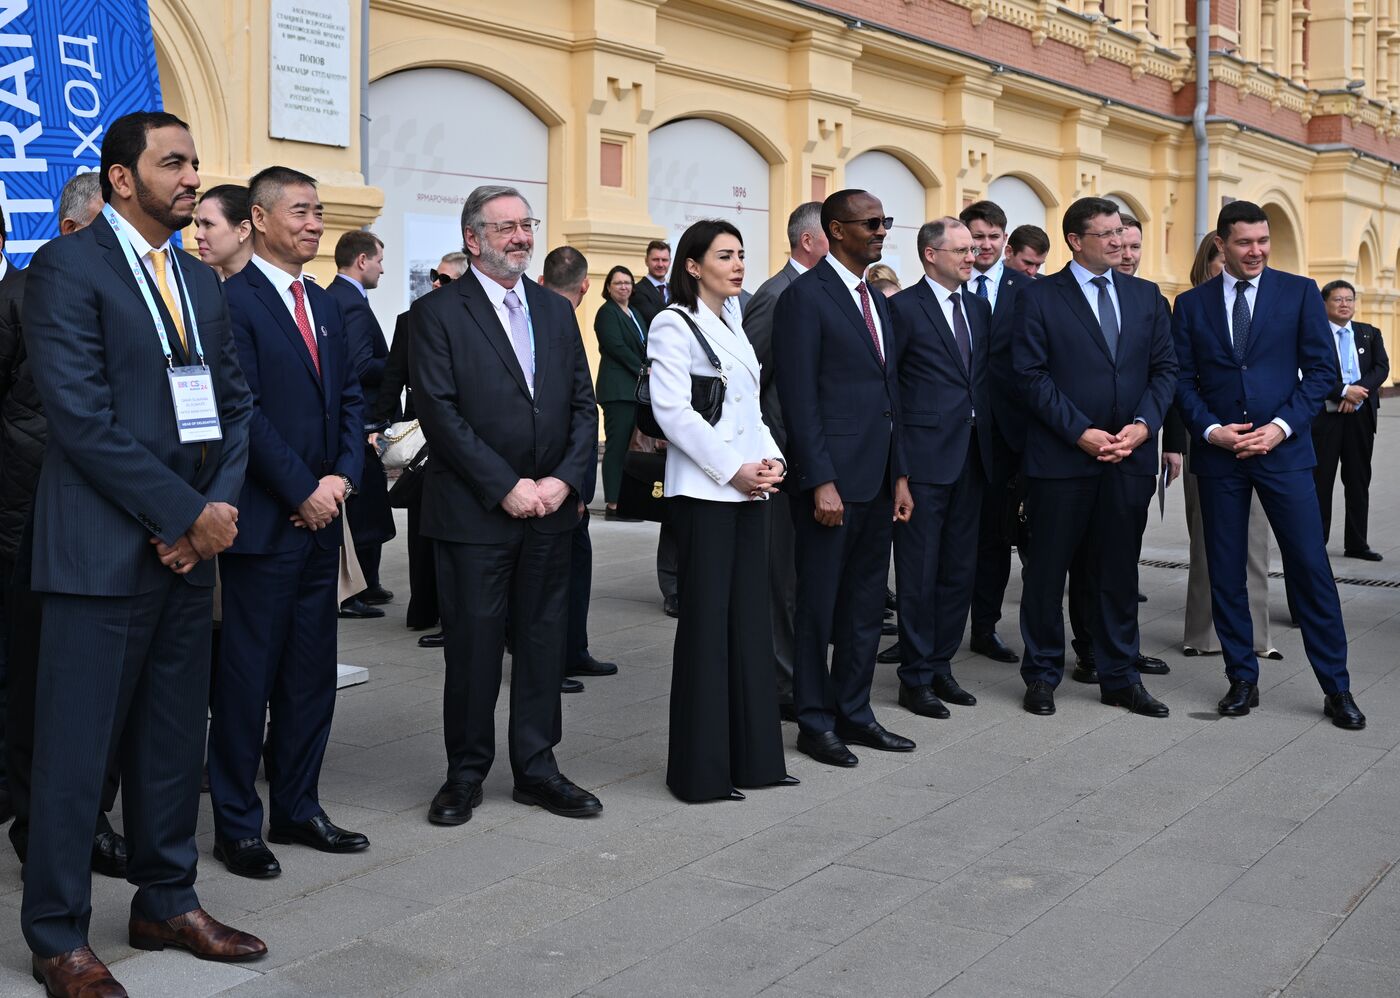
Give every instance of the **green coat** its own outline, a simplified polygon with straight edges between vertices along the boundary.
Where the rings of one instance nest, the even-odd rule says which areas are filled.
[[[634,307],[631,318],[613,301],[607,301],[595,316],[594,325],[600,356],[596,387],[597,400],[600,404],[619,401],[634,401],[639,370],[646,364],[644,336],[639,325],[640,317]]]

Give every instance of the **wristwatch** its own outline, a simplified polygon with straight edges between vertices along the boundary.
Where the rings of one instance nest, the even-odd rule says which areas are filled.
[[[343,474],[336,476],[344,483],[345,489],[345,495],[348,497],[356,494],[356,490],[350,478]]]

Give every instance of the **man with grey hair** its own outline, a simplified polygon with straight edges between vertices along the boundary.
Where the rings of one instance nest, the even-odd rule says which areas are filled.
[[[69,235],[87,226],[101,210],[102,204],[99,173],[94,172],[76,173],[63,187],[60,195],[58,214],[60,235]]]
[[[422,533],[435,541],[445,644],[444,734],[448,764],[446,778],[428,810],[429,822],[450,825],[465,823],[482,800],[482,787],[495,755],[494,710],[501,681],[507,619],[511,630],[512,664],[508,737],[515,800],[573,818],[598,814],[602,803],[560,773],[552,751],[561,739],[560,687],[565,670],[571,549],[580,500],[597,457],[598,417],[587,358],[570,302],[526,278],[539,222],[526,199],[514,187],[480,186],[466,198],[461,223],[471,270],[446,288],[416,300],[410,310],[413,344],[409,362],[417,410],[431,453],[422,498]]]
[[[780,450],[786,445],[786,432],[772,367],[772,332],[774,307],[791,282],[822,260],[829,251],[828,239],[821,227],[821,202],[813,201],[799,205],[790,215],[786,226],[791,258],[778,272],[763,283],[743,311],[743,329],[751,341],[760,366],[761,414]],[[784,720],[796,721],[793,703],[793,673],[796,582],[794,531],[786,492],[774,492],[770,497],[769,572],[773,649],[780,713]]]

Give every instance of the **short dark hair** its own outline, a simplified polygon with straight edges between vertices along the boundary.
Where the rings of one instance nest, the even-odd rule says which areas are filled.
[[[361,254],[371,257],[385,244],[372,232],[365,230],[349,230],[342,234],[338,240],[334,252],[334,261],[337,269],[343,269],[352,265]]]
[[[140,157],[147,147],[147,133],[153,129],[175,126],[190,130],[188,124],[174,115],[163,111],[137,111],[119,117],[108,128],[102,142],[99,174],[102,198],[106,203],[112,200],[113,190],[109,175],[111,167],[120,164],[134,173]]]
[[[282,166],[271,166],[255,174],[248,183],[250,206],[257,205],[267,212],[279,201],[286,187],[303,185],[316,186],[317,181],[309,175],[291,168]]]
[[[1247,224],[1268,223],[1268,217],[1262,208],[1253,202],[1237,200],[1225,205],[1218,214],[1216,232],[1222,239],[1227,239],[1234,224],[1239,223]]]
[[[842,189],[830,195],[823,201],[820,216],[822,231],[830,238],[831,233],[830,226],[832,221],[838,221],[849,214],[850,204],[856,197],[870,194],[864,189]]]
[[[1008,245],[1014,255],[1028,248],[1038,255],[1048,254],[1050,250],[1050,241],[1047,233],[1040,227],[1029,224],[1017,226],[1008,237]]]
[[[1006,232],[1008,224],[1007,217],[1003,209],[994,202],[987,200],[979,200],[968,205],[959,213],[958,218],[965,225],[970,226],[971,221],[978,220]]]
[[[1070,234],[1082,236],[1087,232],[1090,221],[1099,216],[1120,214],[1120,206],[1115,202],[1105,198],[1091,196],[1078,199],[1067,208],[1063,220],[1062,230],[1067,242]]]
[[[813,230],[821,230],[821,215],[822,203],[814,201],[810,201],[799,205],[790,215],[787,222],[786,232],[790,248],[796,248],[803,234]]]
[[[919,229],[917,235],[917,250],[921,265],[924,260],[925,250],[942,242],[947,233],[954,228],[966,228],[966,224],[960,219],[948,215],[925,223]]]
[[[231,184],[223,184],[211,188],[201,196],[200,203],[211,200],[217,203],[229,224],[236,226],[250,219],[250,209],[249,190],[246,186]]]
[[[1120,210],[1120,221],[1123,228],[1137,228],[1140,232],[1144,230],[1143,225],[1136,217],[1129,213]]]
[[[583,254],[572,246],[564,245],[551,250],[545,257],[542,266],[541,283],[550,289],[557,292],[571,291],[581,286],[587,275],[588,263]]]
[[[731,235],[743,243],[742,234],[731,222],[721,219],[703,219],[694,223],[683,232],[675,251],[675,261],[681,265],[672,267],[669,282],[672,302],[694,311],[698,306],[698,298],[699,281],[689,274],[684,265],[687,260],[701,261],[718,236],[722,234]]]
[[[644,256],[649,256],[654,250],[663,250],[671,254],[671,246],[666,240],[653,239],[647,243]]]
[[[1347,281],[1338,279],[1330,282],[1323,286],[1321,290],[1322,296],[1325,302],[1332,293],[1338,290],[1346,290],[1351,292],[1354,298],[1356,294],[1354,286]]]
[[[616,275],[620,273],[625,274],[635,283],[635,277],[628,267],[621,265],[616,265],[609,270],[603,283],[602,296],[606,301],[613,301],[609,292],[611,282]]]

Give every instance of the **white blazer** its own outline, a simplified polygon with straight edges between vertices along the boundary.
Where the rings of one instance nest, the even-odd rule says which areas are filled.
[[[713,501],[748,502],[749,496],[727,483],[743,464],[782,456],[762,417],[760,407],[760,366],[735,310],[724,308],[724,319],[716,315],[702,302],[690,313],[720,361],[727,383],[721,418],[711,427],[691,406],[691,375],[716,376],[715,370],[688,324],[675,312],[680,306],[673,305],[659,312],[649,326],[646,349],[651,363],[650,387],[654,416],[668,438],[664,491],[667,496],[684,496]]]

